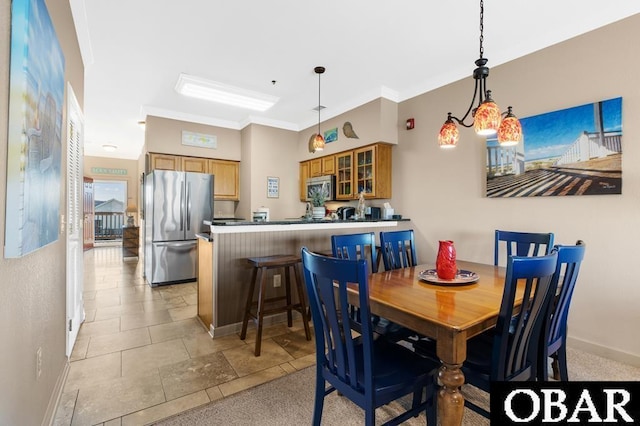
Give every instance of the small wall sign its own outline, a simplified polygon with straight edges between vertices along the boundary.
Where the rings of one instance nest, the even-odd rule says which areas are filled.
[[[96,167],[92,167],[90,171],[94,174],[120,175],[127,175],[128,173],[127,169],[112,168]]]
[[[267,177],[267,197],[270,198],[279,198],[279,178],[277,177]]]
[[[187,131],[182,131],[182,144],[184,145],[200,147],[204,148],[217,149],[217,137],[214,135],[209,135],[203,134]]]

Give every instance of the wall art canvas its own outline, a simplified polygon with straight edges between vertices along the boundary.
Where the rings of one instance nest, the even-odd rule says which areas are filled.
[[[324,138],[326,143],[330,143],[336,141],[338,138],[338,134],[337,127],[331,129],[324,132]]]
[[[523,139],[517,146],[501,148],[496,139],[487,140],[486,174],[486,197],[523,197],[622,194],[622,98],[619,97],[521,119]]]
[[[12,4],[8,138],[5,249],[5,257],[10,258],[23,256],[57,240],[59,235],[61,185],[62,121],[63,113],[65,60],[47,9],[44,0],[13,0]]]

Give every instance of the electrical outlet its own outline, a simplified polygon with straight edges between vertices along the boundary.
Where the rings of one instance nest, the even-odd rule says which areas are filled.
[[[281,285],[281,275],[279,274],[277,274],[273,276],[273,283],[274,287],[280,287]]]
[[[37,350],[36,355],[36,367],[37,379],[39,379],[41,375],[42,371],[42,349],[40,346]]]

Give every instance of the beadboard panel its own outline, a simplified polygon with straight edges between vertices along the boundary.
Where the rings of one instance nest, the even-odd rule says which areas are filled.
[[[245,303],[251,278],[252,269],[245,258],[284,254],[299,254],[303,245],[314,251],[326,252],[331,250],[330,236],[336,234],[345,234],[365,232],[375,232],[378,237],[380,231],[388,231],[406,229],[410,229],[410,222],[397,222],[397,226],[350,229],[338,229],[291,231],[236,233],[215,234],[214,243],[214,329],[235,324],[242,322]],[[272,269],[267,272],[267,297],[285,296],[284,274],[282,270]],[[278,288],[273,287],[273,274],[282,274],[282,286]],[[292,288],[294,300],[298,299],[292,275]],[[303,279],[302,268],[300,264],[299,271],[300,279]],[[257,288],[252,298],[257,299]]]

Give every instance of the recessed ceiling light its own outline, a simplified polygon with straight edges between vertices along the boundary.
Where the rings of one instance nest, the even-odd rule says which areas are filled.
[[[146,122],[143,120],[137,122],[138,126],[144,130],[145,128],[146,130]]]
[[[232,86],[198,77],[193,76],[181,73],[179,77],[175,88],[178,93],[188,96],[239,107],[260,111],[265,111],[273,106],[280,99],[277,97]]]
[[[105,151],[109,152],[113,152],[117,150],[119,148],[115,145],[109,144],[106,144],[102,145],[102,147]]]

